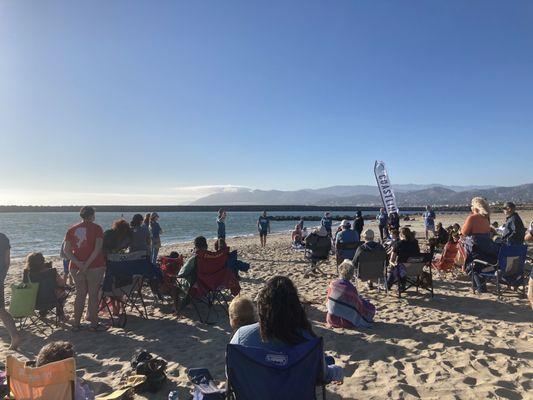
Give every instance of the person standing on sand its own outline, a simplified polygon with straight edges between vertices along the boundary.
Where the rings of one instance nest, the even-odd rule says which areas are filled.
[[[157,258],[159,250],[161,246],[161,242],[160,235],[164,233],[158,222],[159,216],[156,212],[152,212],[150,218],[150,228],[151,254],[151,260],[154,265],[157,263]]]
[[[327,233],[329,237],[332,237],[332,226],[333,220],[330,212],[326,212],[321,220],[321,225],[325,228]]]
[[[265,247],[266,243],[267,233],[270,233],[270,220],[268,216],[266,211],[263,211],[262,215],[258,217],[257,226],[259,233],[261,245],[261,247]]]
[[[74,303],[74,319],[72,327],[72,331],[79,331],[81,326],[80,324],[85,305],[86,299],[88,295],[88,303],[87,312],[90,323],[89,330],[95,332],[101,330],[101,326],[98,322],[98,310],[99,296],[101,284],[106,268],[106,264],[103,249],[103,231],[101,227],[94,223],[95,217],[95,211],[93,207],[85,206],[80,211],[81,222],[75,225],[68,230],[65,237],[65,245],[64,252],[66,256],[70,261],[70,272],[73,278],[76,290],[76,295]]]
[[[424,221],[425,233],[425,237],[427,241],[429,238],[429,232],[433,233],[432,234],[432,237],[435,237],[435,220],[436,216],[434,211],[432,209],[430,205],[426,206],[426,210],[423,215]]]
[[[364,226],[364,219],[363,219],[361,211],[356,211],[356,215],[354,220],[353,223],[352,229],[358,233],[359,237],[361,237],[361,233],[363,232]]]
[[[388,235],[387,227],[388,223],[388,216],[384,208],[380,208],[380,211],[376,218],[378,225],[380,234],[381,242],[382,244],[387,239]]]
[[[11,341],[10,349],[17,349],[20,343],[21,339],[19,332],[17,331],[15,323],[12,317],[5,308],[5,287],[4,289],[6,275],[10,265],[10,243],[8,238],[2,233],[0,233],[0,320],[10,335]]]
[[[225,241],[226,236],[225,221],[227,214],[225,210],[221,209],[218,212],[218,216],[216,221],[217,223],[217,239],[224,239]]]

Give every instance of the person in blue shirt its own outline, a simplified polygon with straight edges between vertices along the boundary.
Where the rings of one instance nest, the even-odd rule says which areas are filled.
[[[225,241],[226,236],[225,221],[227,214],[225,210],[221,209],[218,212],[218,216],[216,221],[217,223],[217,239],[224,239]]]
[[[237,344],[248,347],[255,347],[275,351],[300,344],[316,337],[311,324],[299,299],[297,290],[290,278],[283,276],[273,276],[260,291],[256,298],[258,317],[258,322],[253,324],[240,327],[234,334],[230,342],[232,344]],[[323,361],[325,379],[328,382],[334,381],[343,382],[343,369],[337,365],[328,365]]]
[[[341,263],[346,259],[352,260],[354,257],[357,248],[360,242],[360,237],[358,232],[351,229],[350,222],[347,220],[343,220],[341,223],[342,230],[337,233],[336,238],[337,260],[337,266]]]
[[[425,230],[425,237],[427,241],[429,237],[429,232],[433,233],[432,234],[432,237],[435,237],[435,220],[436,216],[434,211],[432,210],[431,206],[428,205],[426,208],[426,212],[423,214]]]
[[[388,215],[385,210],[384,208],[381,208],[379,213],[376,218],[378,225],[380,234],[381,242],[384,243],[388,236],[388,232],[387,228],[388,222]]]
[[[330,212],[326,212],[321,220],[321,225],[326,229],[327,233],[331,238],[332,236],[332,223],[333,221]]]
[[[261,245],[261,247],[265,247],[266,243],[267,233],[270,233],[270,220],[268,216],[266,211],[263,211],[262,215],[258,217],[257,226],[259,233]]]

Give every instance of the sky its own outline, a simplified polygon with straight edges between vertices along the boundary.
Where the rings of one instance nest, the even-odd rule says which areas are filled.
[[[514,185],[533,182],[533,1],[357,1],[353,0],[235,1],[206,0],[160,1],[0,1],[0,204],[181,204],[211,192],[239,187],[289,190],[339,185],[374,184],[373,160],[386,162],[392,183],[438,183],[460,185]]]

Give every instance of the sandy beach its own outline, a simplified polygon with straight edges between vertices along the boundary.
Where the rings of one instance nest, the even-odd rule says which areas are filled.
[[[489,293],[473,295],[467,278],[441,280],[434,275],[435,297],[412,291],[399,300],[393,292],[388,296],[358,283],[358,290],[377,306],[376,322],[371,328],[363,330],[329,329],[325,323],[325,292],[331,277],[304,277],[305,260],[302,252],[291,251],[289,235],[269,235],[267,249],[260,249],[258,237],[230,238],[228,244],[239,251],[240,258],[251,264],[251,270],[241,278],[242,292],[253,298],[266,280],[278,273],[289,276],[297,286],[316,334],[324,337],[325,349],[344,369],[345,379],[343,385],[329,385],[327,389],[329,399],[402,399],[412,398],[435,399],[472,399],[495,398],[512,399],[533,398],[533,313],[527,301],[508,294],[499,302],[489,285]],[[168,381],[163,390],[155,394],[136,395],[138,399],[166,399],[170,390],[179,390],[180,399],[188,399],[191,387],[186,378],[186,369],[196,367],[208,367],[215,379],[224,380],[224,349],[232,335],[226,316],[221,314],[216,325],[200,324],[191,306],[187,308],[182,319],[177,319],[171,315],[169,306],[155,304],[148,295],[149,320],[144,320],[132,313],[125,329],[114,328],[96,334],[85,331],[71,333],[68,326],[58,328],[47,337],[35,330],[26,332],[19,356],[32,359],[44,344],[54,340],[68,340],[74,343],[77,353],[78,375],[87,381],[98,395],[118,389],[130,370],[129,362],[135,349],[144,348],[168,361]],[[466,217],[465,212],[436,217],[446,226],[456,222],[462,224]],[[6,281],[7,286],[20,279],[23,263],[17,262],[12,265]],[[9,340],[6,330],[0,327],[0,347],[3,359],[12,352],[8,350]],[[189,255],[192,243],[164,247],[159,254],[166,254],[173,250]],[[419,240],[423,237],[422,219],[417,216],[415,221],[406,222],[417,232]],[[335,274],[334,256],[322,269],[329,274]],[[533,211],[521,211],[525,224],[533,219]],[[495,214],[491,219],[503,223],[503,214]],[[376,223],[367,221],[364,225],[377,231]],[[67,314],[72,314],[72,295],[67,306]],[[59,259],[53,259],[55,266],[60,269]]]

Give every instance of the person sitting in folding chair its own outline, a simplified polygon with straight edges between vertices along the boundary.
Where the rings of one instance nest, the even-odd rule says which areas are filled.
[[[512,202],[506,202],[503,208],[506,218],[505,224],[503,225],[502,242],[511,245],[522,245],[525,237],[526,229],[522,220],[516,211],[516,205]]]
[[[371,327],[375,313],[375,307],[368,301],[360,296],[356,288],[351,281],[354,277],[355,268],[353,264],[350,260],[344,260],[339,266],[339,278],[331,282],[327,290],[327,302],[326,300],[327,312],[326,319],[328,326],[339,328],[362,328]]]
[[[65,321],[64,309],[64,305],[68,294],[67,293],[64,279],[60,276],[55,268],[53,268],[51,262],[46,263],[43,253],[35,252],[27,255],[26,260],[26,267],[23,271],[23,282],[26,283],[30,282],[39,283],[36,305],[35,309],[38,310],[41,318],[45,316],[47,312],[55,308],[57,321]]]
[[[336,236],[336,261],[338,265],[346,259],[352,260],[355,254],[356,250],[360,243],[360,237],[358,232],[351,229],[350,222],[347,220],[342,220],[341,225],[341,231],[338,232]]]
[[[188,258],[176,277],[179,289],[176,293],[176,297],[174,299],[174,303],[176,311],[177,312],[187,304],[183,304],[187,297],[190,288],[195,284],[196,280],[197,265],[196,264],[196,252],[209,249],[206,238],[202,236],[199,236],[194,239],[194,250],[192,255]]]
[[[405,285],[404,279],[406,272],[403,264],[410,258],[420,254],[420,250],[418,242],[414,237],[410,229],[404,226],[400,231],[399,241],[393,245],[390,260],[390,265],[394,265],[389,272],[389,276],[387,280],[387,285],[389,290],[391,289],[393,284],[397,282],[401,286]]]
[[[7,356],[6,369],[7,383],[12,399],[34,399],[75,400],[95,400],[94,393],[82,379],[76,377],[75,353],[71,342],[55,341],[46,345],[40,350],[35,362],[28,362],[20,360],[11,354]]]
[[[385,260],[386,256],[386,251],[382,244],[374,241],[375,235],[373,230],[368,229],[363,232],[363,237],[364,243],[358,247],[353,258],[353,264],[356,268],[363,253],[367,254],[370,253],[375,254],[376,258],[379,258],[381,255]],[[373,290],[373,284],[372,280],[368,280],[368,288]]]
[[[459,233],[454,232],[449,235],[448,240],[443,250],[442,254],[436,254],[433,260],[432,265],[439,273],[442,277],[442,273],[449,272],[453,272],[456,267],[455,262],[459,249]]]
[[[490,210],[490,206],[484,198],[476,197],[471,200],[471,208],[472,212],[467,218],[461,230],[461,234],[463,237],[463,248],[465,255],[465,272],[472,276],[473,280],[473,289],[482,292],[486,292],[485,280],[480,273],[487,268],[481,266],[481,264],[473,264],[474,259],[485,261],[490,264],[496,264],[500,246],[491,239]]]
[[[275,276],[267,281],[265,285],[260,291],[257,297],[258,322],[253,324],[244,326],[238,329],[233,336],[230,343],[250,347],[275,351],[301,344],[316,338],[304,309],[299,299],[297,290],[290,278],[283,276]],[[335,365],[328,365],[324,362],[324,374],[326,382],[342,382],[343,378],[342,367]]]
[[[306,248],[305,257],[311,261],[311,265],[310,270],[306,271],[306,275],[317,272],[324,274],[318,267],[318,262],[325,261],[328,259],[331,248],[331,239],[325,227],[320,225],[320,229],[316,230],[306,237],[305,242]]]

